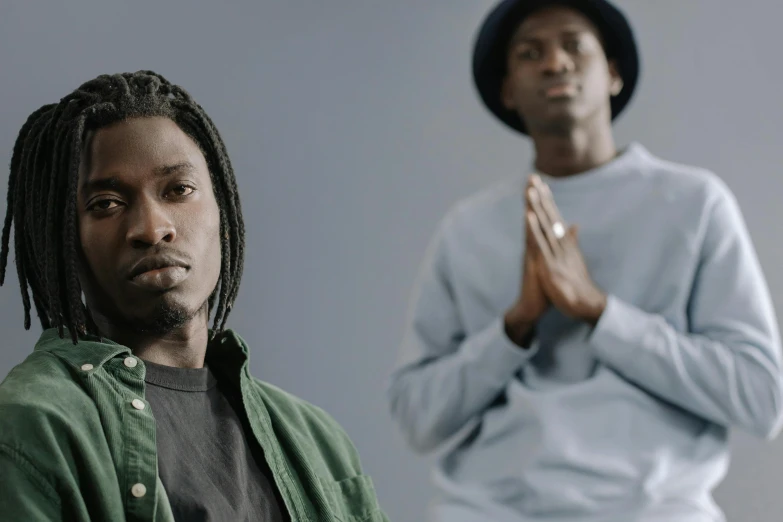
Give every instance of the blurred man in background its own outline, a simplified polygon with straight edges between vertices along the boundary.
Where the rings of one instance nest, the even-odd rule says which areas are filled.
[[[610,124],[629,103],[639,77],[639,59],[633,31],[622,12],[605,0],[558,1],[506,0],[497,5],[485,20],[477,38],[473,60],[474,79],[483,102],[499,120],[534,141],[534,166],[457,204],[440,223],[418,278],[400,361],[388,388],[392,414],[411,446],[419,452],[440,451],[434,478],[438,494],[430,519],[445,522],[503,521],[704,522],[723,519],[711,492],[725,475],[729,461],[728,430],[734,426],[768,439],[780,430],[783,398],[779,333],[767,286],[737,202],[725,184],[711,172],[658,159],[637,142],[618,150]]]

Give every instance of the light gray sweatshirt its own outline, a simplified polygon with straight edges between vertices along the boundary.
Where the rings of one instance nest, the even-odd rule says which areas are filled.
[[[544,177],[566,222],[579,225],[580,245],[593,280],[608,294],[608,305],[595,329],[551,309],[538,324],[538,339],[530,350],[520,349],[505,336],[501,317],[518,296],[524,240],[523,215],[524,176],[496,185],[457,204],[439,225],[417,282],[399,364],[388,387],[391,412],[412,448],[424,452],[439,449],[434,481],[439,493],[432,505],[430,520],[441,522],[660,522],[700,522],[724,520],[710,493],[724,476],[729,462],[727,428],[736,427],[769,439],[780,430],[783,407],[780,336],[764,276],[736,201],[727,186],[711,172],[660,160],[635,143],[611,162],[594,170],[566,178]]]

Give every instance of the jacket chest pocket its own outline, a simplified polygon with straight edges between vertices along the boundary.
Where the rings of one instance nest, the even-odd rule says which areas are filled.
[[[361,475],[335,482],[321,479],[321,484],[332,515],[341,522],[386,522],[378,503],[374,486],[370,477],[365,475]]]

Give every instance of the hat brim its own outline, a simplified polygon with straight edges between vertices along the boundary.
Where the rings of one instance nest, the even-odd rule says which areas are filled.
[[[537,10],[552,5],[562,5],[570,7],[584,14],[596,25],[604,40],[607,57],[616,61],[619,72],[623,80],[623,88],[619,94],[611,98],[611,111],[613,120],[626,108],[634,93],[639,78],[640,59],[633,31],[625,15],[616,7],[605,0],[504,0],[497,5],[485,19],[476,38],[472,65],[474,82],[482,101],[491,112],[504,123],[516,131],[527,134],[526,125],[518,114],[505,108],[501,99],[501,91],[506,69],[507,47],[513,32],[526,16]]]

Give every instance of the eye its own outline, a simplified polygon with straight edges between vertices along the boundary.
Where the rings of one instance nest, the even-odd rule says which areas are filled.
[[[89,205],[87,210],[93,212],[99,212],[111,210],[119,206],[120,202],[116,200],[112,199],[101,199]]]
[[[527,60],[536,60],[540,58],[541,54],[539,50],[531,47],[526,47],[528,48],[523,48],[517,51],[516,55],[518,59]]]
[[[582,38],[578,38],[576,39],[568,40],[565,44],[565,49],[569,52],[575,54],[580,54],[585,52],[589,50],[588,46]]]
[[[170,192],[176,197],[186,197],[192,194],[196,189],[186,184],[178,184],[173,187]]]

